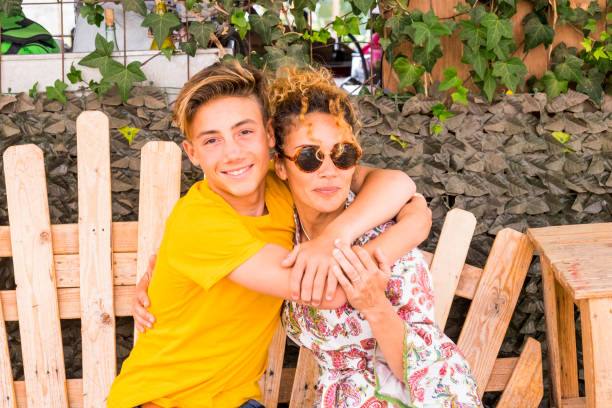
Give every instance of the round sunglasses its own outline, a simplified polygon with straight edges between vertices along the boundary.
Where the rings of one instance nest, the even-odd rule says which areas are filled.
[[[299,148],[293,157],[286,155],[283,151],[279,152],[282,156],[295,163],[298,168],[302,171],[308,173],[314,172],[320,168],[325,158],[325,153],[322,152],[319,145],[304,145]],[[345,170],[352,168],[357,164],[362,155],[362,151],[356,144],[347,142],[334,144],[330,153],[330,157],[333,163],[338,169]]]

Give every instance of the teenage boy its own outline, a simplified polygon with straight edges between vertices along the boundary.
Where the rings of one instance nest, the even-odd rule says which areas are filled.
[[[236,64],[219,63],[203,70],[186,83],[176,101],[174,119],[186,135],[183,146],[191,162],[203,170],[205,179],[193,185],[187,194],[179,200],[168,219],[149,290],[152,305],[150,310],[157,319],[155,329],[141,335],[111,389],[107,404],[110,408],[147,407],[247,407],[262,396],[257,382],[265,369],[269,344],[278,322],[282,299],[298,297],[301,274],[292,289],[289,269],[280,265],[291,251],[294,228],[292,199],[287,186],[276,177],[270,163],[270,149],[274,144],[274,137],[266,128],[267,111],[264,79],[259,71]],[[303,298],[323,308],[337,308],[346,302],[345,294],[339,290],[322,299],[322,288],[311,298],[312,285],[321,287],[317,274],[326,272],[333,241],[338,237],[350,243],[364,231],[392,218],[414,193],[414,183],[401,172],[361,168],[357,170],[351,188],[361,192],[353,204],[318,238],[301,247],[299,253],[307,262],[305,279],[311,287],[303,291]],[[426,208],[420,217],[429,222]]]

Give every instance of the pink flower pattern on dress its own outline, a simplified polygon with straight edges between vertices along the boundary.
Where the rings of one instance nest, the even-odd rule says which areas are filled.
[[[295,342],[311,349],[321,368],[321,374],[318,380],[316,408],[389,408],[393,407],[482,408],[475,383],[467,363],[455,345],[434,323],[434,295],[432,282],[427,265],[420,251],[415,249],[392,265],[392,276],[388,283],[386,294],[400,317],[406,322],[404,364],[404,379],[411,401],[399,401],[386,397],[385,391],[394,385],[377,384],[375,368],[375,354],[382,352],[376,349],[376,341],[369,325],[362,315],[348,303],[337,310],[321,310],[291,302],[285,302],[282,313],[282,320],[288,334]],[[393,223],[389,222],[365,233],[354,244],[362,245],[379,235]],[[352,201],[352,194],[347,202]]]

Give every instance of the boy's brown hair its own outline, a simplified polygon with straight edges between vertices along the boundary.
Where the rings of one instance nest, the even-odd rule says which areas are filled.
[[[260,104],[264,124],[266,123],[268,110],[266,82],[263,73],[254,67],[241,65],[236,61],[230,62],[218,62],[200,71],[185,83],[180,92],[176,101],[172,119],[179,127],[182,133],[190,140],[189,127],[194,116],[200,106],[218,97],[229,96],[249,97],[254,95]]]

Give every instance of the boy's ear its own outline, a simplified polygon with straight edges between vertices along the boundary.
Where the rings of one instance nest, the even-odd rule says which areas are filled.
[[[197,159],[195,155],[195,149],[193,145],[189,140],[185,139],[182,143],[182,145],[189,159],[194,166],[199,167],[200,167],[200,164]]]
[[[276,139],[275,140],[274,130],[272,124],[272,119],[268,119],[266,126],[267,137],[268,147],[272,149],[275,145]]]
[[[274,153],[274,160],[275,170],[278,177],[282,180],[286,181],[287,179],[287,174],[284,162],[282,158],[280,157],[278,153]]]

